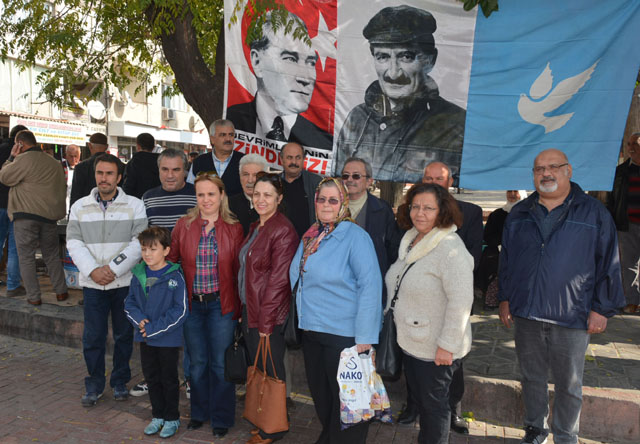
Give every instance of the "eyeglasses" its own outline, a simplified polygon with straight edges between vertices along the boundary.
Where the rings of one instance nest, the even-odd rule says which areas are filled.
[[[559,169],[568,165],[570,165],[568,163],[564,163],[562,164],[553,164],[546,166],[536,166],[532,168],[532,171],[537,175],[544,174],[546,170],[548,170],[552,173],[555,173],[559,171]]]
[[[422,206],[415,204],[414,204],[410,206],[410,211],[413,211],[418,212],[421,210],[424,212],[428,212],[437,211],[438,209],[439,208],[434,208],[426,205]]]
[[[359,180],[363,177],[367,178],[369,177],[368,175],[364,175],[364,176],[358,173],[349,174],[347,173],[343,173],[341,177],[343,181],[344,180],[348,180],[350,177],[354,180]]]
[[[330,205],[339,205],[340,203],[340,201],[336,198],[332,197],[328,199],[324,197],[320,197],[316,198],[316,203],[321,204],[323,204],[328,201]]]
[[[281,179],[280,174],[276,173],[270,173],[263,171],[261,171],[256,174],[256,185],[259,181],[263,182],[267,182],[273,185],[280,195],[281,193],[282,195],[283,187]]]

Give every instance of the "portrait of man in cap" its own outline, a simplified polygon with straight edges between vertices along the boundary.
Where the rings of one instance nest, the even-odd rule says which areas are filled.
[[[257,80],[257,91],[253,101],[234,105],[227,109],[226,118],[234,123],[235,129],[252,133],[277,141],[298,143],[304,146],[326,149],[332,149],[333,136],[301,115],[308,109],[316,83],[316,64],[319,56],[304,40],[294,37],[294,32],[285,32],[285,26],[273,27],[271,13],[267,12],[262,31],[262,36],[250,42],[250,57],[252,68]],[[290,12],[288,17],[295,20],[303,29],[307,29],[303,21]]]
[[[364,101],[350,111],[340,131],[334,158],[334,171],[341,171],[348,157],[361,157],[372,165],[374,179],[401,182],[414,182],[420,179],[425,165],[433,161],[440,161],[450,166],[455,173],[460,169],[466,111],[441,97],[438,86],[430,74],[436,63],[438,54],[433,35],[437,27],[435,18],[430,12],[406,5],[383,8],[372,17],[363,29],[362,34],[368,42],[377,78],[366,90]]]

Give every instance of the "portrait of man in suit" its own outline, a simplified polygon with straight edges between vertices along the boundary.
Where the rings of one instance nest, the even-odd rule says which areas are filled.
[[[259,135],[275,141],[298,143],[305,146],[331,150],[333,136],[301,115],[308,109],[314,91],[316,80],[316,64],[319,56],[304,39],[296,38],[293,31],[286,32],[284,26],[274,26],[268,11],[262,30],[262,35],[250,42],[250,57],[252,68],[257,80],[257,93],[252,101],[231,106],[227,110],[226,118],[234,123],[236,129]],[[299,29],[307,29],[303,21],[290,12],[288,18],[295,20]]]

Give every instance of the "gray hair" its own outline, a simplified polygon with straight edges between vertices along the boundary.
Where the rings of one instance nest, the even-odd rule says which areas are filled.
[[[347,164],[351,163],[352,162],[358,162],[362,164],[364,166],[366,174],[368,178],[372,178],[372,168],[370,163],[366,160],[362,158],[356,157],[350,157],[346,159],[346,160],[343,167],[343,171]]]
[[[268,168],[267,162],[264,157],[259,154],[255,153],[251,153],[244,156],[240,159],[239,164],[239,171],[242,171],[243,166],[251,164],[259,165],[263,171],[267,172]]]
[[[219,119],[217,120],[216,120],[211,124],[209,128],[209,132],[210,136],[214,136],[216,131],[216,128],[222,126],[228,126],[232,127],[235,132],[235,127],[233,123],[229,120],[225,119]]]
[[[159,167],[161,160],[165,158],[169,159],[174,158],[180,158],[183,162],[183,167],[186,172],[188,168],[188,161],[187,157],[183,151],[173,148],[167,148],[161,152],[158,157],[157,163]]]

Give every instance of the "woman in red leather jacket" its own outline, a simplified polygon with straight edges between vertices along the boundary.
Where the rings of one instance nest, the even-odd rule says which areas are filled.
[[[243,305],[243,331],[251,361],[255,360],[260,336],[269,336],[273,361],[278,379],[285,380],[284,354],[285,348],[282,326],[289,311],[291,294],[288,270],[298,244],[298,237],[292,223],[277,209],[283,198],[283,187],[279,174],[258,173],[252,197],[253,205],[260,219],[252,225],[241,247],[239,257],[240,269],[238,274],[239,292]],[[268,434],[256,428],[247,444],[267,444],[282,438],[286,432]],[[267,373],[273,377],[271,363],[267,362]]]
[[[199,429],[205,421],[209,420],[215,437],[223,437],[234,424],[235,412],[235,385],[224,380],[224,353],[232,341],[241,306],[237,291],[237,261],[239,248],[243,238],[243,229],[229,210],[223,182],[216,174],[205,174],[198,175],[194,182],[197,201],[197,205],[178,221],[172,233],[172,242],[168,260],[181,263],[186,280],[191,312],[184,325],[185,342],[190,355],[191,419],[188,425],[189,430]]]

